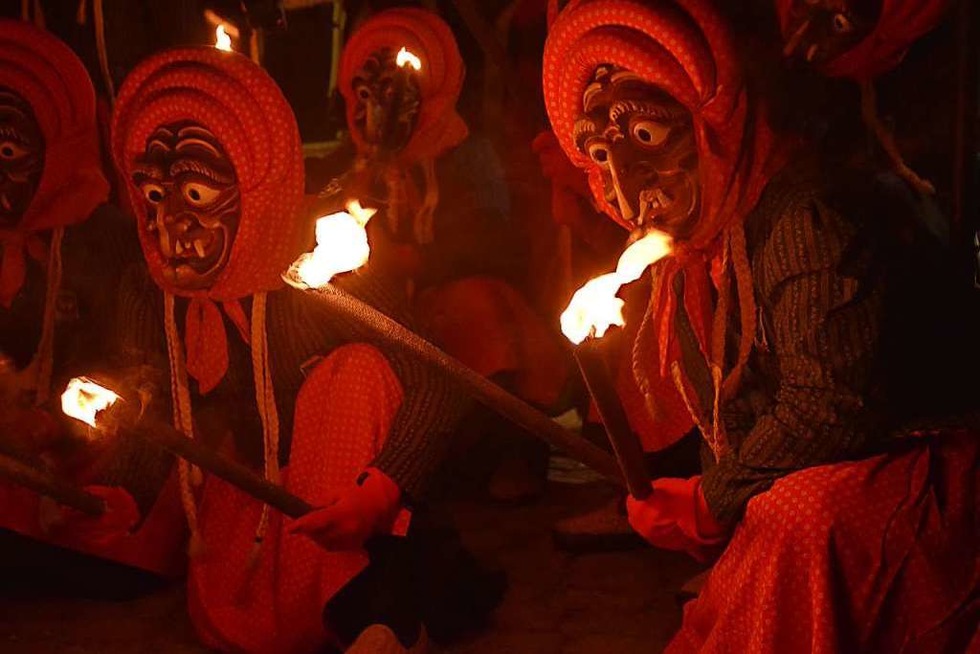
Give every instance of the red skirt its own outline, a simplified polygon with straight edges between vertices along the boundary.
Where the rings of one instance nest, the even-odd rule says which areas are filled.
[[[980,608],[978,604],[978,435],[965,430],[934,436],[911,443],[905,451],[859,461],[810,468],[778,480],[770,490],[752,499],[732,540],[714,568],[699,598],[686,605],[681,629],[666,650],[670,653],[703,652],[729,653],[796,652],[962,652],[975,634]]]
[[[288,519],[272,510],[262,544],[256,548],[255,539],[263,505],[219,479],[207,478],[199,508],[199,521],[204,552],[191,559],[188,582],[188,599],[191,618],[204,644],[220,651],[282,653],[315,651],[331,640],[323,625],[322,612],[326,602],[368,564],[365,551],[328,552],[303,535],[287,534]],[[339,348],[320,363],[303,384],[297,399],[293,437],[288,467],[281,472],[285,488],[317,507],[354,482],[380,450],[402,398],[402,387],[382,354],[368,345],[350,345]],[[396,529],[402,533],[407,523],[403,514]]]

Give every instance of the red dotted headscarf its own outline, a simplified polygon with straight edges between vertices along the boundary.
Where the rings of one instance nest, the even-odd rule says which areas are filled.
[[[454,35],[448,25],[437,15],[427,10],[415,8],[397,8],[383,11],[365,21],[351,36],[344,48],[340,64],[339,85],[346,103],[348,125],[353,125],[356,102],[352,86],[354,76],[372,54],[386,47],[397,53],[403,46],[421,59],[422,68],[418,75],[421,98],[420,112],[415,130],[408,144],[399,154],[399,158],[407,162],[437,157],[456,146],[466,138],[468,131],[465,123],[455,109],[462,87],[465,69]],[[352,130],[352,137],[359,150],[364,144],[356,130]]]
[[[701,215],[691,239],[677,248],[676,255],[655,266],[653,296],[634,350],[634,368],[642,390],[650,387],[652,375],[674,380],[687,398],[694,395],[690,385],[673,370],[680,364],[680,350],[673,325],[677,302],[684,302],[702,350],[716,377],[716,415],[724,362],[724,329],[729,303],[730,276],[736,280],[743,328],[737,366],[726,385],[734,388],[749,351],[755,323],[751,281],[745,249],[743,221],[756,204],[770,178],[784,165],[786,146],[770,129],[762,109],[747,92],[728,29],[707,0],[644,2],[637,0],[574,0],[557,16],[546,43],[544,59],[544,94],[549,116],[561,146],[572,161],[588,172],[595,199],[611,217],[622,223],[619,213],[604,200],[601,172],[596,164],[575,147],[573,125],[583,113],[583,94],[599,65],[608,64],[628,69],[672,96],[691,112],[698,151],[702,190]],[[681,273],[685,280],[683,298],[675,297],[673,281]],[[691,407],[695,421],[710,423],[712,418]],[[718,294],[717,311],[712,322],[712,282]]]
[[[868,81],[897,67],[913,43],[938,25],[950,4],[949,0],[883,0],[882,6],[878,21],[870,34],[853,48],[825,64],[821,69],[827,76],[852,78],[860,82]],[[776,7],[784,37],[788,37],[791,29],[789,24],[793,0],[776,0]]]
[[[0,85],[21,95],[31,107],[45,141],[45,163],[38,187],[29,207],[15,229],[0,230],[0,242],[3,246],[0,279],[0,305],[8,307],[22,287],[26,273],[26,255],[42,261],[46,255],[46,247],[39,236],[40,232],[76,224],[87,219],[95,208],[107,199],[110,188],[102,170],[93,86],[84,65],[62,41],[29,23],[0,19]]]

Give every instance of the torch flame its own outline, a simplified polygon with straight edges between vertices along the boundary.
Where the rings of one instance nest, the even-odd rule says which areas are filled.
[[[651,231],[628,247],[619,258],[616,271],[592,279],[575,293],[560,319],[562,332],[571,342],[577,345],[589,337],[602,338],[611,326],[624,326],[623,307],[625,302],[616,296],[621,287],[638,279],[646,268],[671,253],[671,238],[663,232]]]
[[[216,27],[215,34],[215,48],[224,51],[229,52],[233,51],[231,38],[226,31],[225,26],[220,24]]]
[[[367,263],[370,254],[366,226],[372,216],[376,213],[375,209],[363,208],[356,199],[347,204],[347,211],[331,214],[318,219],[316,225],[316,238],[317,244],[312,253],[305,253],[294,262],[286,276],[286,280],[294,285],[298,282],[306,287],[317,288],[327,285],[335,275],[355,270]]]
[[[420,58],[403,46],[397,54],[396,59],[396,64],[400,67],[404,68],[407,65],[417,71],[420,71],[422,67],[422,63]]]
[[[70,380],[61,398],[62,409],[65,414],[95,427],[97,414],[113,405],[120,398],[117,394],[110,390],[85,377],[78,377]]]

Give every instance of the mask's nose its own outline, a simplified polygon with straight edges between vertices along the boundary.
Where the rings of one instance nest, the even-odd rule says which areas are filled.
[[[783,52],[784,58],[789,58],[794,56],[799,49],[801,44],[805,41],[813,21],[813,17],[808,17],[799,25],[790,37],[785,46]]]
[[[366,107],[365,136],[368,141],[372,143],[380,143],[386,121],[386,113],[383,107],[376,101],[367,101]]]
[[[626,183],[628,179],[628,167],[626,164],[627,157],[623,155],[619,148],[614,146],[609,148],[608,163],[612,185],[620,212],[621,216],[624,221],[632,221],[637,214],[628,198],[626,190]]]
[[[153,224],[154,229],[157,233],[158,243],[162,254],[169,259],[181,254],[181,239],[191,227],[191,220],[186,212],[186,208],[180,200],[169,194],[167,198],[157,206]]]

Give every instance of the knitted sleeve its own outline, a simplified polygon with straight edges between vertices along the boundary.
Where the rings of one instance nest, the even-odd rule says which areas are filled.
[[[762,325],[756,347],[772,357],[775,379],[773,401],[746,434],[703,476],[702,489],[713,515],[728,524],[739,519],[749,498],[766,490],[779,478],[801,469],[865,455],[872,439],[880,436],[872,400],[872,374],[879,343],[882,296],[871,262],[869,244],[862,239],[857,228],[819,200],[808,198],[788,204],[775,218],[770,231],[752,256],[753,274]]]

